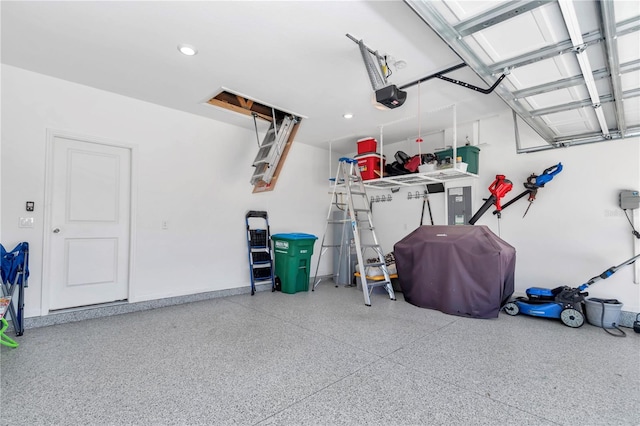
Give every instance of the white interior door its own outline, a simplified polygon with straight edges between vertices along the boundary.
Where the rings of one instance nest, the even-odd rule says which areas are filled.
[[[51,218],[49,264],[50,295],[49,306],[51,310],[97,304],[127,299],[128,293],[130,229],[131,151],[126,148],[55,136],[53,142],[51,200]]]

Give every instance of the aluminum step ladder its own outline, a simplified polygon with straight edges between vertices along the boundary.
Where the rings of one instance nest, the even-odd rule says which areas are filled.
[[[261,144],[253,163],[255,169],[251,179],[251,184],[254,185],[260,181],[270,183],[280,159],[294,127],[298,120],[295,116],[288,115],[278,121],[274,118]]]
[[[337,249],[339,256],[343,259],[344,250],[349,250],[345,243],[335,244],[328,241],[329,226],[341,226],[345,223],[350,223],[353,233],[354,244],[358,263],[358,271],[366,307],[371,306],[370,295],[374,288],[383,286],[392,301],[396,299],[386,263],[384,253],[378,241],[373,224],[369,200],[363,182],[357,160],[351,158],[341,157],[338,162],[338,167],[333,187],[333,192],[317,265],[314,280],[313,291],[321,281],[318,277],[318,270],[322,256],[331,248]],[[382,272],[382,279],[374,280],[367,276],[366,271],[368,267],[378,267]],[[334,211],[345,211],[344,218],[335,219]]]

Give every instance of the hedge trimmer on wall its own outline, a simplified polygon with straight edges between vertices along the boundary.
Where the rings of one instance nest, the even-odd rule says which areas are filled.
[[[552,180],[554,176],[561,172],[563,169],[562,163],[559,163],[546,169],[539,175],[532,174],[528,177],[526,182],[524,183],[525,191],[524,191],[502,206],[501,210],[496,209],[493,213],[495,215],[500,215],[500,211],[503,210],[528,194],[529,205],[525,211],[523,218],[525,217],[536,197],[538,189],[544,187],[546,183]]]

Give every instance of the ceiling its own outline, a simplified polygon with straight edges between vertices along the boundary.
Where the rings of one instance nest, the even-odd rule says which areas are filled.
[[[509,105],[517,116],[529,124],[548,144],[528,149],[518,146],[519,152],[605,141],[640,135],[640,3],[636,1],[605,1],[537,0],[500,2],[417,1],[408,3],[426,23],[472,68],[487,82],[492,82],[497,74],[506,71],[509,75],[495,92]]]
[[[110,2],[2,1],[2,63],[252,129],[253,119],[205,103],[223,89],[304,118],[295,140],[345,153],[354,152],[356,139],[383,134],[385,143],[414,139],[419,135],[440,131],[452,125],[454,104],[458,126],[513,109],[554,147],[579,134],[602,134],[590,94],[584,86],[575,52],[557,52],[540,61],[516,62],[499,66],[534,51],[544,51],[569,40],[557,2],[518,2],[537,5],[508,21],[497,19],[513,13],[515,2],[481,1],[414,2],[390,1],[284,1]],[[639,81],[638,2],[614,1],[612,22],[623,22],[627,31],[612,44],[588,35],[588,50],[606,122],[613,138],[620,134],[618,124],[621,113],[627,130],[640,126]],[[484,89],[493,84],[505,68],[509,73],[493,94],[485,94],[434,77],[407,88],[408,98],[402,107],[381,111],[372,104],[373,91],[357,44],[347,34],[387,57],[392,73],[388,82],[400,87],[464,62],[468,65],[445,75]],[[597,1],[575,2],[582,32],[604,32]],[[619,70],[617,93],[607,71],[611,66],[606,48],[616,50]],[[176,50],[179,43],[194,45],[198,55],[187,58]],[[573,78],[574,83],[552,90],[551,83]],[[581,105],[569,110],[557,109],[573,101]],[[407,62],[404,68],[394,66],[397,60]],[[342,118],[344,113],[353,113],[353,119]],[[620,111],[624,92],[624,112]],[[469,29],[469,23],[481,25]]]

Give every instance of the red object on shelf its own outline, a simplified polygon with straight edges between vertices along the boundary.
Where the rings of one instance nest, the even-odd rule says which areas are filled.
[[[414,173],[418,171],[418,169],[421,164],[421,159],[420,155],[416,155],[416,156],[411,157],[411,159],[404,164],[404,168],[410,172]]]
[[[358,154],[375,153],[377,148],[377,141],[373,138],[365,138],[357,141],[357,150]]]
[[[380,154],[376,153],[370,153],[358,155],[354,158],[357,160],[361,175],[363,180],[368,180],[375,179],[383,177],[383,172],[380,171],[384,168],[385,159],[381,158]]]

